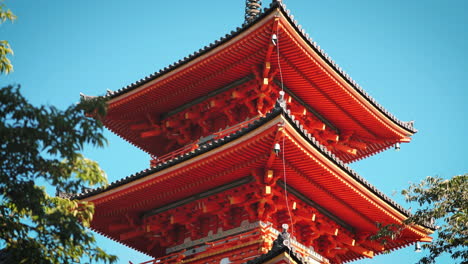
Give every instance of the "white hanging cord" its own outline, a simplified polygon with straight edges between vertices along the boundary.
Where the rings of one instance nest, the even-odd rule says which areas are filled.
[[[285,138],[283,135],[282,146],[282,159],[283,173],[283,177],[285,196],[285,201],[290,220],[291,228],[291,239],[294,235],[294,227],[291,209],[290,209],[288,196],[287,183],[286,167],[285,162]],[[284,90],[283,79],[282,70],[280,62],[279,43],[280,45],[279,38],[279,27],[277,27],[276,34],[273,34],[272,39],[273,43],[276,47],[277,55],[277,62],[280,76],[280,80],[281,90],[284,96]]]
[[[283,174],[283,178],[285,194],[285,201],[286,205],[290,220],[291,228],[291,236],[295,235],[294,234],[294,226],[291,209],[290,209],[288,196],[287,183],[287,179],[285,161],[285,137],[283,137],[282,144],[282,156]]]
[[[278,25],[276,35],[275,33],[272,37],[273,44],[276,46],[277,54],[277,62],[279,70],[280,76],[280,78],[281,90],[284,91],[283,81],[282,70],[280,62],[279,51],[279,27]]]

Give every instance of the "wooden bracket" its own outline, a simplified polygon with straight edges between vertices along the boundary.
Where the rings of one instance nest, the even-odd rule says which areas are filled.
[[[271,186],[271,185],[275,185],[278,178],[279,177],[275,176],[274,171],[270,169],[265,172],[264,179],[264,183]]]
[[[169,221],[170,224],[180,223],[184,223],[188,221],[189,219],[189,218],[186,212],[182,211],[177,213],[176,213],[170,216]]]
[[[142,235],[146,232],[143,230],[133,230],[135,231],[131,231],[123,233],[120,234],[120,240],[123,241],[128,240]]]
[[[338,142],[340,138],[339,135],[329,131],[325,130],[321,132],[321,138],[328,141]]]
[[[126,230],[131,228],[129,224],[109,224],[108,229],[109,232],[113,232],[118,231]]]
[[[360,246],[352,246],[354,247],[349,247],[350,250],[355,252],[359,254],[368,258],[373,258],[374,256],[374,251],[370,250]]]
[[[153,129],[148,131],[142,132],[140,133],[140,137],[142,138],[146,138],[151,137],[158,136],[162,134],[162,130],[161,129],[157,127],[156,129],[156,127]]]
[[[356,244],[356,240],[351,237],[345,233],[343,232],[342,232],[336,236],[336,240],[339,242],[343,243],[343,244],[351,246],[355,246]]]
[[[222,205],[220,203],[212,201],[213,202],[206,203],[208,202],[204,202],[202,206],[202,212],[205,213],[209,213],[218,211],[223,209]]]
[[[410,137],[403,137],[405,138],[401,138],[399,141],[399,142],[404,143],[408,143],[412,140],[411,139]]]
[[[271,63],[268,61],[266,61],[263,67],[262,77],[264,78],[264,83],[265,81],[267,86],[268,85],[269,79],[268,80],[269,73],[271,69]]]
[[[357,139],[351,138],[350,138],[348,142],[348,145],[354,148],[361,149],[359,150],[363,150],[367,149],[367,143],[360,141],[355,140]]]
[[[356,155],[357,153],[357,149],[351,147],[340,143],[340,142],[337,143],[333,145],[337,150],[353,155]]]

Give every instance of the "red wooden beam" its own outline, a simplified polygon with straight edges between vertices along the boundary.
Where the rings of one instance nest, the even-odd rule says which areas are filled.
[[[374,256],[374,251],[370,250],[360,246],[352,246],[354,247],[349,247],[350,250],[355,252],[359,254],[368,258],[373,258]]]
[[[128,224],[109,224],[108,227],[109,232],[121,231],[124,230],[129,229],[132,227]]]
[[[153,137],[161,135],[162,131],[159,129],[155,129],[153,130],[152,130],[140,133],[140,137],[143,138]]]
[[[131,231],[124,233],[120,234],[120,240],[123,241],[128,240],[142,235],[146,232],[142,230],[133,230],[135,231]]]
[[[349,147],[349,146],[339,143],[336,144],[332,146],[336,147],[334,148],[336,149],[349,154],[356,155],[357,153],[357,149]]]
[[[356,244],[356,240],[351,237],[345,233],[344,232],[340,232],[336,237],[336,239],[337,241],[350,246],[355,246]]]
[[[150,129],[151,127],[151,125],[147,123],[139,123],[141,124],[136,124],[130,125],[130,130],[141,130]]]

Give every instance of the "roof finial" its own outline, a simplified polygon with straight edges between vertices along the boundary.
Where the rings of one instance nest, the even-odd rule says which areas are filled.
[[[245,23],[249,23],[252,21],[260,14],[261,10],[261,4],[262,6],[261,0],[246,0],[245,15]]]
[[[281,5],[282,4],[282,0],[272,0],[272,1],[271,5],[277,4]]]

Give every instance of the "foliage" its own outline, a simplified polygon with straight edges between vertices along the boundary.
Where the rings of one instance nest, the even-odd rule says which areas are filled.
[[[13,71],[13,67],[10,61],[7,57],[9,54],[13,56],[13,51],[10,46],[7,40],[0,40],[0,74],[5,73],[7,74]],[[12,10],[6,9],[6,8],[2,1],[0,0],[0,25],[5,22],[9,21],[13,22],[16,18],[16,16],[10,11]]]
[[[80,153],[87,144],[100,147],[106,143],[102,133],[102,124],[98,119],[105,114],[105,103],[102,99],[84,100],[63,110],[47,106],[34,107],[19,93],[19,87],[8,86],[0,89],[0,173],[0,247],[5,247],[7,254],[14,259],[14,263],[78,263],[82,257],[97,261],[113,263],[117,257],[108,255],[101,249],[95,246],[95,238],[86,228],[91,222],[94,209],[91,203],[48,196],[44,187],[37,185],[38,182],[57,187],[62,191],[68,193],[77,193],[86,185],[92,186],[106,184],[106,176],[97,163],[83,157]],[[85,113],[95,113],[96,118],[88,118]]]
[[[436,258],[445,253],[450,254],[454,261],[461,261],[460,263],[468,263],[468,174],[453,177],[450,179],[444,179],[437,177],[428,177],[417,184],[412,184],[407,190],[403,190],[402,194],[408,202],[416,202],[420,208],[404,222],[403,226],[399,225],[391,225],[379,226],[381,231],[373,238],[382,239],[396,237],[405,227],[405,225],[421,225],[425,226],[439,224],[439,226],[435,226],[436,232],[434,239],[431,243],[423,244],[421,249],[426,249],[429,254],[421,258],[418,263],[423,264],[429,264],[436,263]]]

